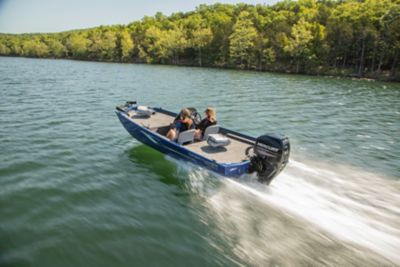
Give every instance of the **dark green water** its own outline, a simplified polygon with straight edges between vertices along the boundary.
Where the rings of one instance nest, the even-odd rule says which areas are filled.
[[[311,266],[400,266],[400,208],[400,85],[367,81],[195,68],[97,63],[57,60],[42,60],[0,57],[0,266]],[[135,99],[144,104],[164,107],[176,111],[185,106],[195,106],[202,110],[209,105],[217,108],[219,122],[224,126],[256,136],[266,132],[283,132],[292,139],[292,160],[284,172],[268,187],[253,181],[248,177],[238,180],[223,179],[195,166],[171,159],[133,140],[120,124],[114,112],[115,105]]]

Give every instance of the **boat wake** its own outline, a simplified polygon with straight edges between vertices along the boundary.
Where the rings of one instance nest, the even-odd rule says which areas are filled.
[[[208,201],[209,207],[221,221],[221,228],[229,237],[227,226],[231,225],[233,229],[231,234],[235,236],[234,240],[243,240],[240,251],[245,254],[249,251],[258,251],[258,256],[262,255],[266,256],[262,249],[265,242],[270,242],[272,231],[264,228],[258,229],[254,232],[253,240],[248,240],[257,220],[264,224],[271,224],[271,213],[278,217],[286,217],[282,221],[283,225],[289,220],[294,220],[308,231],[311,226],[330,234],[335,240],[341,240],[341,246],[359,248],[364,247],[377,253],[396,264],[400,264],[400,256],[398,252],[400,245],[400,230],[397,225],[400,220],[400,209],[397,205],[400,201],[400,184],[393,179],[383,177],[346,166],[339,166],[291,161],[286,170],[268,187],[260,184],[252,179],[245,178],[241,180],[229,179],[213,179],[219,181],[220,185],[216,188],[215,184],[210,186],[207,174],[196,170],[189,173],[189,187],[204,196]],[[280,229],[275,227],[274,231],[291,232],[286,225]],[[304,243],[305,239],[300,238],[299,243]],[[267,240],[261,240],[264,233]],[[291,234],[299,235],[298,230]],[[245,229],[241,235],[239,229]],[[276,236],[276,240],[284,238]],[[248,247],[249,243],[255,246]]]

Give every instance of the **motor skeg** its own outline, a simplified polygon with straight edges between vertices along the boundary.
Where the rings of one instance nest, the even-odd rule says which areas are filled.
[[[288,162],[290,151],[290,143],[288,137],[278,134],[267,134],[260,136],[256,139],[256,143],[245,152],[250,159],[250,165],[248,171],[250,173],[257,172],[257,175],[260,182],[264,182],[268,184],[272,181],[272,179],[282,171]],[[254,154],[250,156],[249,152],[252,148]]]

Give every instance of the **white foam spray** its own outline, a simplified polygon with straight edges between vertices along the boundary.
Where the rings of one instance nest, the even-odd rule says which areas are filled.
[[[303,163],[292,160],[283,173],[272,182],[270,186],[266,186],[248,179],[237,180],[233,179],[218,179],[229,186],[222,187],[223,192],[209,194],[210,202],[218,211],[225,202],[236,203],[223,198],[229,198],[229,191],[232,186],[243,191],[243,202],[246,197],[245,191],[256,197],[259,201],[302,218],[338,238],[350,243],[368,248],[385,257],[396,264],[400,264],[400,209],[398,205],[400,201],[400,183],[394,179],[383,177],[347,166],[343,166],[311,163]],[[191,172],[190,177],[191,187],[204,193],[204,185],[205,179],[203,173]],[[240,220],[240,215],[235,218]]]

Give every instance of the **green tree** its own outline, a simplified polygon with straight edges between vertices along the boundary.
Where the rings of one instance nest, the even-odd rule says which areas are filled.
[[[120,57],[121,61],[129,61],[132,55],[133,51],[134,45],[133,41],[129,32],[126,29],[119,33],[120,54]]]
[[[11,51],[5,44],[1,43],[0,44],[0,55],[9,55]]]
[[[73,58],[83,58],[87,56],[88,51],[88,47],[90,43],[90,42],[86,37],[84,34],[78,33],[72,33],[68,38],[66,42],[66,45]]]
[[[92,59],[96,59],[100,60],[103,59],[102,52],[102,48],[103,42],[101,29],[94,29],[89,31],[88,36],[88,41],[87,47],[88,57]]]
[[[257,62],[257,68],[258,70],[262,70],[264,65],[269,65],[275,62],[276,58],[275,52],[273,48],[270,46],[270,42],[268,38],[268,37],[263,34],[259,33],[256,38],[255,43],[255,54]]]
[[[114,60],[115,56],[115,53],[117,36],[115,32],[111,30],[108,30],[103,33],[102,38],[103,41],[101,45],[101,55],[102,59],[109,61],[110,61]]]
[[[65,56],[67,51],[64,45],[59,40],[55,39],[50,39],[46,41],[49,50],[49,54],[54,57],[57,58],[61,58]]]
[[[23,41],[22,38],[12,38],[9,40],[9,44],[8,46],[10,49],[10,55],[17,56],[23,56],[22,41]]]
[[[116,34],[112,30],[99,28],[89,31],[88,39],[91,41],[88,47],[88,50],[90,58],[109,61],[114,60],[115,56],[116,41],[117,39]]]
[[[383,64],[383,57],[385,53],[389,54],[392,60],[390,68],[390,74],[393,78],[396,73],[396,67],[398,63],[398,60],[400,52],[400,5],[393,5],[381,18],[381,24],[383,29],[382,34],[382,39],[384,40],[385,50],[389,47],[391,48],[390,52],[388,51],[384,51],[380,59],[379,66],[379,72]]]
[[[244,11],[239,14],[237,21],[233,27],[233,31],[229,38],[230,42],[230,56],[236,64],[239,62],[239,67],[249,67],[249,65],[252,61],[254,48],[257,35],[257,31],[253,25],[253,22],[250,20],[248,11]]]
[[[312,51],[310,48],[311,43],[313,39],[312,30],[312,23],[307,22],[305,19],[301,18],[292,28],[291,33],[291,37],[287,38],[286,44],[284,50],[292,56],[296,62],[296,73],[299,73],[300,69],[300,65],[302,61],[313,56]]]
[[[196,50],[197,50],[198,64],[200,66],[202,66],[202,49],[210,44],[213,37],[213,34],[210,27],[208,26],[206,22],[199,14],[195,14],[187,18],[186,26],[188,29],[188,45]]]
[[[213,34],[212,41],[209,48],[209,61],[214,63],[215,66],[226,66],[228,62],[229,54],[229,37],[232,31],[233,22],[233,18],[235,10],[234,6],[230,5],[222,4],[217,4],[210,6],[200,5],[198,9],[199,14],[207,21],[207,25],[209,25]]]
[[[327,38],[329,45],[329,51],[331,55],[330,61],[334,69],[335,69],[340,65],[341,68],[345,68],[348,63],[349,59],[351,55],[351,45],[353,42],[354,37],[353,24],[349,16],[347,7],[341,5],[332,11],[332,12],[327,21]]]
[[[160,60],[163,64],[164,60],[172,60],[172,63],[179,64],[179,53],[183,51],[187,46],[188,43],[184,32],[182,28],[178,26],[168,30],[162,30],[157,27],[151,26],[146,32],[146,36],[149,41],[145,44],[146,50],[142,46],[141,54],[145,57],[147,62],[154,62]]]
[[[208,27],[200,27],[195,31],[193,32],[191,42],[192,47],[196,48],[198,52],[198,62],[199,66],[202,66],[202,49],[208,45],[212,39],[212,33],[210,28]]]
[[[179,53],[186,49],[188,45],[188,41],[186,37],[185,33],[182,27],[180,26],[175,26],[174,28],[169,30],[163,34],[163,38],[161,40],[161,44],[165,47],[167,51],[168,57],[172,57],[174,63],[179,63]]]
[[[161,61],[162,62],[167,58],[168,54],[165,47],[163,45],[162,40],[164,37],[164,32],[159,28],[155,26],[151,26],[146,30],[143,42],[142,43],[139,48],[139,56],[144,59],[148,63]]]
[[[23,50],[23,54],[24,56],[35,57],[47,57],[49,53],[49,51],[47,45],[42,42],[37,38],[33,38],[23,42],[22,48]]]

